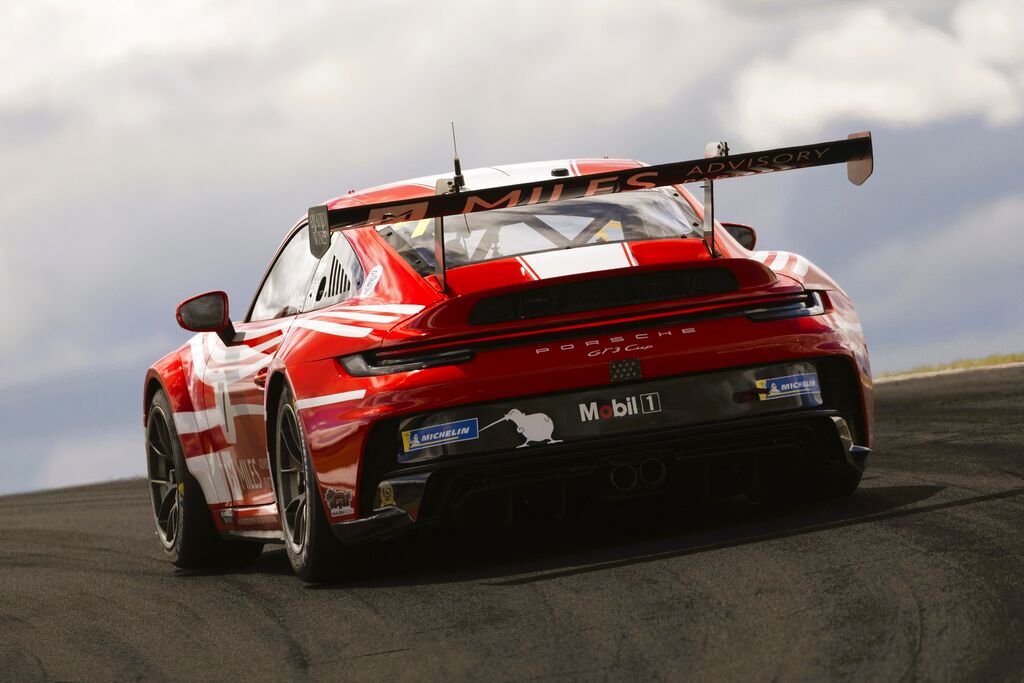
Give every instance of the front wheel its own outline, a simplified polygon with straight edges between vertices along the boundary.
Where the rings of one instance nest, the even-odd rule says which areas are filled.
[[[214,526],[208,506],[199,483],[188,470],[172,417],[173,413],[165,393],[159,389],[151,399],[146,424],[146,449],[150,494],[157,536],[165,555],[176,567],[192,569],[244,564],[254,561],[262,551],[262,543],[243,541],[229,541],[222,538]]]
[[[285,389],[279,399],[275,428],[272,440],[276,498],[288,557],[295,574],[305,582],[320,582],[338,577],[341,565],[341,546],[333,534],[324,511],[315,474],[313,470],[306,441],[290,389]]]

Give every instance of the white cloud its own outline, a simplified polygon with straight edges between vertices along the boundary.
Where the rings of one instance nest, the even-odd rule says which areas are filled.
[[[952,16],[952,25],[958,38],[968,50],[981,59],[1000,65],[1010,67],[1021,67],[1024,62],[1024,4],[1018,0],[968,0],[957,7]]]
[[[161,303],[170,321],[172,300],[225,283],[204,280],[223,272],[226,258],[253,283],[291,220],[322,193],[296,194],[293,209],[273,224],[265,216],[263,188],[294,186],[307,177],[337,179],[329,193],[439,170],[448,154],[447,121],[457,120],[464,161],[470,165],[519,160],[524,141],[585,138],[590,124],[605,126],[669,105],[704,75],[700,69],[685,67],[695,54],[714,52],[723,59],[746,48],[756,26],[725,7],[685,6],[666,0],[636,6],[609,2],[466,3],[444,9],[412,2],[368,2],[345,7],[329,2],[159,2],[44,0],[0,5],[0,24],[8,28],[0,45],[0,173],[0,223],[11,227],[0,234],[7,280],[22,284],[13,305],[17,330],[0,339],[0,352],[65,359],[52,366],[74,369],[88,356],[99,358],[134,339],[122,338],[127,329],[100,329],[97,312],[128,311],[126,301]],[[408,168],[412,158],[443,148],[434,168]],[[728,24],[733,40],[723,45],[712,33],[688,28]],[[226,214],[228,202],[236,202],[229,225],[214,224],[204,213]]]
[[[1024,93],[1016,81],[952,35],[923,22],[876,7],[860,5],[840,13],[822,27],[800,34],[781,56],[757,56],[735,78],[729,103],[722,108],[722,115],[745,140],[758,143],[779,143],[817,133],[836,120],[849,120],[898,125],[919,125],[959,116],[979,116],[991,124],[1005,124],[1019,121],[1024,113]]]

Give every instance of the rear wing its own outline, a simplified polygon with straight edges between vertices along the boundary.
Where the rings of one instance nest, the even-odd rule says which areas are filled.
[[[324,205],[310,207],[308,215],[310,247],[315,257],[320,257],[329,249],[331,232],[371,225],[378,225],[530,205],[701,181],[706,181],[706,188],[714,180],[818,166],[846,163],[849,181],[859,186],[871,175],[873,168],[871,132],[853,133],[846,139],[739,154],[728,154],[727,144],[719,143],[716,151],[706,158],[572,177],[561,177],[512,185],[475,190],[458,189],[454,182],[445,184],[449,191],[422,198],[332,209]],[[443,247],[438,264],[439,276],[443,280]]]

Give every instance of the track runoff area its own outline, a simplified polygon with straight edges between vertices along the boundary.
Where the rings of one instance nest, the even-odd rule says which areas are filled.
[[[622,519],[610,527],[548,528],[482,537],[455,533],[426,537],[381,559],[347,583],[314,588],[296,582],[282,550],[268,549],[255,566],[239,571],[193,574],[172,571],[154,543],[145,482],[136,480],[0,498],[0,679],[21,681],[56,680],[311,678],[391,681],[485,677],[489,680],[634,678],[683,680],[852,679],[1020,680],[1024,673],[1024,424],[1024,367],[1016,366],[881,383],[877,395],[877,447],[861,488],[850,499],[768,510],[730,500],[679,519]]]

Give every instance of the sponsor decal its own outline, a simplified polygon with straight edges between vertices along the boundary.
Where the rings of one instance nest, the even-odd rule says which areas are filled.
[[[257,491],[271,488],[269,465],[266,459],[244,458],[238,459],[224,458],[222,462],[225,474],[234,491]]]
[[[659,339],[668,338],[695,333],[695,327],[666,329],[647,332],[633,333],[566,343],[555,346],[544,346],[535,348],[535,355],[551,353],[582,351],[589,357],[596,357],[628,352],[648,351],[654,348],[654,342]]]
[[[402,432],[402,436],[404,451],[407,453],[424,448],[439,446],[444,444],[477,439],[479,434],[477,417]]]
[[[660,395],[657,391],[635,395],[631,395],[608,401],[594,401],[578,404],[580,421],[585,423],[589,422],[634,416],[643,414],[660,413],[662,409]]]
[[[247,517],[241,517],[237,519],[236,523],[238,527],[277,527],[279,524],[279,520],[275,517],[271,515],[259,515],[261,516]]]
[[[325,500],[332,516],[339,516],[353,513],[354,509],[352,505],[353,497],[353,490],[328,487],[325,492]]]
[[[381,482],[378,488],[379,508],[390,507],[395,507],[396,505],[393,487],[390,482]]]
[[[820,393],[820,387],[816,373],[803,373],[754,381],[755,382],[759,399],[763,401],[794,396]]]
[[[510,422],[515,425],[517,432],[526,440],[516,448],[526,447],[534,443],[544,443],[548,444],[561,443],[561,440],[553,438],[555,426],[553,421],[547,414],[541,413],[526,414],[517,409],[512,409],[503,417],[489,424],[479,431],[482,432],[499,424]]]
[[[321,213],[330,217],[328,225],[335,227],[418,220],[430,217],[528,205],[553,201],[635,190],[699,180],[724,178],[870,158],[870,137],[726,156],[684,161],[643,168],[613,171],[599,177],[584,176],[557,181],[547,180],[453,194],[443,194],[417,201],[400,201],[368,206],[357,206],[327,211],[326,207],[316,207],[310,210],[310,228],[319,227]]]
[[[380,280],[383,273],[383,268],[379,263],[369,271],[359,293],[359,298],[365,298],[370,296],[375,290],[377,285]]]

